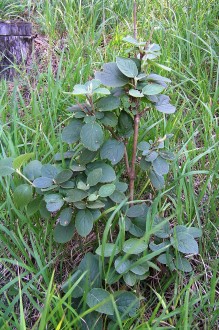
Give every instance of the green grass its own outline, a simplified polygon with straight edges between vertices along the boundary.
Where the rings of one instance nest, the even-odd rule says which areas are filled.
[[[143,39],[147,38],[154,27],[153,40],[162,46],[161,63],[172,68],[172,72],[164,73],[174,81],[169,91],[172,102],[178,107],[175,116],[165,116],[152,110],[141,124],[140,139],[157,137],[172,132],[174,136],[169,143],[169,148],[175,150],[177,158],[172,166],[165,191],[158,195],[148,184],[144,177],[138,177],[138,182],[146,181],[139,193],[138,199],[148,197],[150,192],[155,198],[159,209],[166,210],[178,224],[191,224],[203,228],[203,237],[200,241],[200,255],[193,259],[194,274],[168,273],[164,268],[161,274],[155,272],[135,289],[144,298],[138,315],[124,323],[118,318],[118,329],[217,329],[219,316],[219,275],[218,270],[219,206],[219,92],[218,83],[219,71],[218,52],[219,48],[218,17],[219,6],[215,0],[159,1],[139,0],[138,23],[138,34]],[[0,2],[0,14],[2,19],[24,18],[33,22],[35,32],[45,37],[46,46],[35,51],[36,61],[30,69],[29,73],[21,72],[20,77],[13,85],[0,81],[0,137],[1,157],[18,155],[25,152],[33,152],[39,160],[50,162],[55,153],[66,149],[58,136],[69,115],[65,110],[73,101],[72,96],[64,93],[71,91],[76,83],[84,82],[93,75],[93,71],[100,68],[103,62],[114,60],[116,55],[124,53],[122,38],[128,34],[132,34],[132,1],[103,0],[91,1],[70,0],[56,1],[5,1]],[[71,289],[63,296],[59,288],[69,276],[85,251],[91,248],[90,242],[74,242],[61,246],[54,243],[51,233],[54,223],[34,217],[30,219],[14,205],[12,195],[14,185],[21,179],[1,179],[0,192],[0,297],[0,329],[82,329],[78,320],[91,310],[83,310],[79,316],[71,305]],[[94,240],[95,247],[99,244]]]

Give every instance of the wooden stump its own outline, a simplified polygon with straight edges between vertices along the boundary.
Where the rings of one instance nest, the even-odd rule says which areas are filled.
[[[15,68],[12,66],[14,65],[18,66],[25,65],[29,55],[32,51],[32,24],[25,22],[19,22],[8,21],[4,22],[0,22],[0,77],[9,80],[13,80],[16,72]]]

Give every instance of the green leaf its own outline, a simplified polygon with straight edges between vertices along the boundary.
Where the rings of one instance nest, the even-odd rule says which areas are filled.
[[[76,216],[75,223],[76,229],[80,236],[85,237],[90,233],[93,227],[93,216],[91,212],[87,209],[83,210],[79,210]]]
[[[133,218],[131,222],[130,226],[128,230],[133,236],[137,237],[141,237],[145,234],[146,228],[146,216],[141,217]]]
[[[154,170],[157,174],[162,176],[163,175],[167,174],[169,171],[169,164],[161,157],[159,156],[153,161],[152,165]]]
[[[30,163],[25,166],[23,172],[24,174],[29,180],[33,181],[35,179],[40,177],[41,176],[41,172],[42,166],[41,162],[37,160],[32,160]]]
[[[162,157],[164,159],[172,161],[176,158],[175,157],[174,153],[167,151],[160,151],[159,153],[160,157]]]
[[[69,194],[63,199],[66,201],[70,203],[72,203],[81,201],[85,198],[86,198],[88,194],[87,191],[85,191],[78,189],[71,189],[71,191],[67,193]]]
[[[134,218],[137,217],[146,216],[148,209],[146,205],[144,204],[136,204],[138,205],[131,206],[128,210],[126,216],[127,214],[127,216],[132,218],[133,216]]]
[[[126,291],[122,292],[123,291],[118,291],[114,293],[116,303],[118,311],[119,311],[121,319],[129,318],[128,316],[132,317],[136,315],[138,313],[140,306],[140,300],[131,292]]]
[[[146,243],[139,239],[135,238],[131,238],[124,242],[123,249],[124,252],[128,254],[138,254],[146,250],[147,250],[148,245]]]
[[[57,211],[63,206],[64,202],[64,201],[61,195],[57,194],[49,194],[44,196],[44,199],[46,203],[46,207],[49,212],[55,212]]]
[[[128,272],[129,268],[130,268],[131,264],[130,260],[124,260],[124,257],[121,256],[119,257],[115,260],[114,265],[116,270],[119,274],[123,274],[127,272]]]
[[[15,172],[13,165],[13,158],[4,158],[6,159],[1,159],[0,162],[0,176],[3,177],[9,175],[10,175]]]
[[[198,228],[192,227],[187,227],[187,232],[192,236],[194,237],[192,238],[198,238],[202,237],[202,230]]]
[[[95,77],[95,78],[100,80],[102,84],[103,84],[110,87],[120,87],[125,85],[129,82],[129,78],[127,77],[123,74],[121,72],[118,68],[116,63],[112,62],[110,62],[103,65],[103,71],[99,72],[96,72]]]
[[[112,195],[115,190],[116,186],[113,184],[107,184],[102,186],[100,187],[102,188],[100,188],[98,193],[100,197],[104,197],[104,198],[109,196]]]
[[[82,121],[77,119],[73,119],[68,126],[65,127],[62,132],[62,140],[68,144],[75,143],[80,139],[80,133],[83,126],[84,125]]]
[[[79,172],[84,171],[86,167],[82,164],[78,164],[77,162],[73,161],[71,161],[70,166],[69,166],[72,171],[75,172]]]
[[[116,190],[120,191],[121,192],[125,192],[128,188],[128,184],[124,182],[120,182],[118,181],[114,184],[116,184]]]
[[[106,205],[104,203],[98,200],[95,201],[95,202],[87,204],[87,207],[90,209],[100,209],[104,207]]]
[[[59,243],[65,243],[71,240],[74,234],[75,230],[74,224],[71,222],[66,226],[62,226],[62,225],[58,223],[55,228],[54,231],[54,240]]]
[[[167,252],[168,253],[161,254],[157,259],[157,261],[168,266],[172,271],[173,269],[174,271],[175,267],[173,260],[173,256]]]
[[[17,157],[13,160],[13,167],[14,169],[18,169],[26,162],[31,159],[34,155],[34,153],[25,153],[27,154],[23,154]]]
[[[102,281],[101,264],[98,256],[95,255],[89,252],[87,252],[84,257],[80,263],[78,267],[78,269],[82,271],[83,273],[86,272],[86,274],[82,281],[83,285],[83,295],[84,293],[84,289],[93,287],[97,288],[102,286]]]
[[[34,214],[39,210],[41,201],[43,199],[40,197],[38,197],[34,199],[28,203],[27,208],[27,214],[28,216],[32,216]]]
[[[104,117],[100,120],[103,125],[111,127],[116,127],[118,123],[118,117],[112,112],[105,112]]]
[[[68,208],[63,209],[60,214],[59,217],[59,221],[60,225],[65,226],[66,226],[71,222],[72,216],[72,208],[68,207]]]
[[[47,165],[43,165],[41,168],[41,173],[42,177],[46,177],[51,179],[55,179],[54,178],[58,173],[58,171],[56,167],[50,164],[45,164]]]
[[[112,139],[108,139],[103,145],[100,150],[100,155],[101,159],[109,159],[107,160],[111,161],[112,165],[114,165],[116,164],[123,158],[125,150],[125,147],[123,142]]]
[[[191,265],[189,261],[185,258],[182,256],[178,255],[176,260],[174,262],[177,269],[182,271],[185,272],[191,272],[193,270]]]
[[[165,88],[161,85],[154,83],[146,85],[142,90],[142,93],[145,95],[156,95],[162,92]]]
[[[32,199],[32,188],[30,185],[26,184],[20,184],[22,185],[17,186],[14,191],[13,198],[14,196],[14,201],[17,207],[23,207],[27,205]]]
[[[104,328],[103,325],[103,320],[100,313],[94,311],[88,314],[83,317],[83,321],[81,323],[81,330],[102,330]]]
[[[47,188],[53,185],[53,180],[51,178],[45,177],[38,177],[40,178],[36,178],[33,182],[33,185],[34,187],[42,189],[43,188]]]
[[[118,109],[121,103],[120,99],[117,97],[115,97],[111,95],[109,96],[98,99],[96,103],[95,103],[98,110],[99,111],[110,111]]]
[[[96,168],[98,169],[95,169],[88,173],[87,179],[87,183],[91,186],[95,186],[98,182],[99,183],[102,177],[102,169],[100,168]]]
[[[143,264],[135,266],[130,269],[131,272],[137,275],[144,275],[147,271],[148,273],[149,267],[147,264],[142,265]]]
[[[156,102],[155,107],[157,110],[163,113],[170,114],[174,113],[176,109],[175,106],[171,105],[169,102],[169,97],[165,95],[160,95],[158,98],[158,102]]]
[[[51,215],[49,211],[47,210],[46,206],[46,202],[43,200],[41,200],[39,208],[39,211],[42,218],[46,219],[51,218]]]
[[[113,255],[113,256],[117,255],[120,251],[119,247],[112,243],[107,243],[103,245],[101,245],[97,248],[95,252],[97,252],[95,253],[101,256],[103,255],[105,257],[109,257]]]
[[[128,272],[124,274],[123,277],[123,278],[125,282],[128,286],[134,286],[136,282],[136,275],[131,272]]]
[[[171,232],[170,228],[170,224],[163,218],[155,215],[152,227],[154,230],[154,235],[160,238],[167,238],[169,237]],[[159,226],[159,229],[156,229],[157,226]]]
[[[85,95],[89,92],[88,91],[85,85],[80,84],[76,84],[74,87],[72,94],[75,95]]]
[[[138,74],[138,70],[136,65],[135,62],[128,58],[117,57],[116,59],[116,63],[119,69],[126,77],[133,78],[137,76]]]
[[[85,165],[93,161],[97,154],[97,152],[95,151],[91,151],[87,149],[84,148],[80,153],[79,158],[78,160],[80,164],[78,165],[79,167],[81,163],[83,165]],[[72,170],[74,171],[73,167]]]
[[[137,47],[146,45],[146,41],[140,42],[139,42],[134,38],[131,36],[127,36],[126,38],[125,36],[122,40],[133,45],[137,46]]]
[[[162,189],[164,187],[165,183],[163,176],[158,175],[157,173],[151,170],[149,173],[149,179],[150,179],[153,186],[157,189]]]
[[[133,119],[127,112],[123,111],[121,111],[118,120],[118,128],[120,135],[123,135],[124,137],[128,137],[132,134],[133,130]]]
[[[63,170],[56,175],[54,179],[56,184],[60,185],[61,184],[67,181],[69,181],[73,174],[74,173],[70,170],[68,169],[64,169],[66,170]]]
[[[148,142],[142,141],[137,145],[137,148],[141,151],[149,150],[151,147],[151,146]]]
[[[171,83],[171,80],[165,77],[155,74],[151,74],[147,76],[147,80],[149,81],[153,81],[157,82],[157,83],[162,85],[166,87],[166,83]]]
[[[101,303],[103,303],[100,305],[94,309],[100,313],[108,315],[113,315],[114,313],[114,311],[110,296],[110,295],[107,291],[100,288],[94,288],[88,293],[86,301],[87,305],[91,308],[92,308]]]
[[[104,141],[104,136],[103,131],[100,125],[96,123],[89,123],[84,125],[81,131],[80,138],[81,136],[81,141],[86,148],[92,151],[96,151],[100,148]]]
[[[163,248],[169,245],[170,243],[170,241],[167,241],[167,240],[159,244],[154,244],[156,243],[152,242],[149,244],[150,249],[155,252],[156,251],[158,251]]]
[[[124,201],[126,197],[125,194],[117,190],[116,190],[113,192],[114,193],[109,196],[112,201],[119,204],[120,203]]]
[[[104,95],[109,95],[110,93],[110,91],[106,88],[99,88],[95,89],[96,90],[92,93],[96,93]]]
[[[174,237],[171,237],[171,244],[179,251],[186,254],[198,254],[198,245],[194,238],[189,234],[186,232],[175,232],[174,235]]]
[[[116,175],[114,170],[110,165],[103,163],[105,162],[99,161],[95,161],[95,162],[88,164],[87,169],[88,170],[86,174],[87,174],[91,171],[95,169],[100,168],[102,169],[102,176],[100,180],[101,183],[108,183],[112,182],[116,179]]]
[[[141,154],[145,156],[145,160],[148,162],[152,162],[158,157],[158,153],[156,151],[152,151],[148,152],[148,150],[144,150],[146,151],[142,151],[144,152]]]
[[[144,159],[146,158],[141,158],[140,163],[140,168],[145,171],[149,170],[152,164],[150,163],[152,162],[148,162]]]
[[[130,89],[129,91],[129,95],[131,95],[133,97],[140,98],[144,97],[144,94],[142,93],[138,90],[134,89]]]

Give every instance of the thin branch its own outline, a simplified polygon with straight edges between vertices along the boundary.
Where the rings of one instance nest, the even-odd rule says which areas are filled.
[[[128,175],[129,177],[130,173],[130,169],[128,156],[127,149],[126,144],[127,146],[127,142],[125,142],[125,147],[124,156],[126,168]]]
[[[130,183],[129,187],[130,193],[130,201],[133,201],[134,199],[134,192],[135,174],[135,168],[137,149],[138,138],[138,134],[140,118],[139,114],[136,114],[134,118],[134,136],[133,147],[131,164],[130,175],[129,174],[130,179]]]
[[[136,0],[134,0],[133,9],[133,27],[134,33],[134,37],[137,41],[137,4]]]

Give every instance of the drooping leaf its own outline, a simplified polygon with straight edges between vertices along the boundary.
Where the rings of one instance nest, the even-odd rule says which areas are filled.
[[[64,169],[66,170],[63,170],[56,175],[54,179],[56,184],[60,185],[61,184],[70,180],[73,174],[74,173],[70,170],[68,169]]]
[[[169,245],[170,243],[170,241],[167,241],[167,240],[159,244],[156,244],[153,242],[150,243],[149,246],[152,251],[157,251]]]
[[[147,250],[148,245],[146,243],[139,239],[135,238],[131,238],[124,242],[123,249],[123,251],[128,254],[138,254],[146,250]]]
[[[113,127],[117,126],[118,122],[118,117],[112,112],[105,112],[105,113],[104,117],[100,120],[102,124],[106,126]]]
[[[175,232],[173,237],[171,237],[171,242],[174,247],[179,251],[186,254],[198,254],[198,245],[193,236],[192,236],[186,232]]]
[[[104,136],[103,131],[100,125],[95,122],[96,123],[91,123],[85,124],[81,130],[81,135],[80,133],[81,141],[86,148],[92,151],[96,151],[100,148],[104,141]]]
[[[154,171],[159,175],[163,175],[168,173],[169,171],[169,165],[162,157],[158,156],[153,162],[152,164],[153,166]]]
[[[94,201],[93,203],[89,203],[89,205],[87,202],[87,208],[94,210],[96,209],[100,209],[104,207],[105,205],[102,201],[98,200]]]
[[[80,133],[83,126],[84,125],[82,121],[78,119],[73,119],[69,124],[69,125],[64,128],[62,132],[62,140],[68,144],[75,143],[80,139]]]
[[[202,237],[202,230],[200,228],[192,227],[187,227],[187,232],[192,236],[194,237],[192,238],[198,238]]]
[[[73,222],[71,222],[66,226],[62,226],[62,225],[58,223],[55,228],[54,231],[54,240],[58,243],[65,243],[71,240],[74,234],[75,228]]]
[[[121,141],[120,141],[113,139],[108,139],[103,145],[100,150],[100,155],[101,159],[108,159],[112,164],[113,165],[117,164],[123,157],[124,156],[125,148],[124,143]]]
[[[95,104],[99,112],[100,111],[110,111],[115,110],[119,108],[121,102],[119,98],[112,95],[98,99],[96,103]]]
[[[113,194],[116,188],[117,187],[113,184],[106,184],[102,186],[101,186],[98,192],[98,193],[100,197],[104,197],[104,198],[109,196]]]
[[[101,256],[103,255],[105,257],[109,257],[113,255],[117,255],[120,252],[119,247],[112,243],[107,243],[103,245],[101,245],[97,248],[95,252],[97,252],[95,253]]]
[[[75,225],[76,229],[80,236],[85,237],[90,233],[93,227],[93,217],[91,212],[87,209],[83,210],[79,210],[76,216],[75,223]]]
[[[13,160],[13,167],[14,169],[18,169],[26,162],[31,159],[34,155],[34,153],[25,153],[27,154],[23,154],[17,157]]]
[[[171,83],[171,80],[165,77],[161,76],[157,74],[151,74],[149,75],[148,75],[146,79],[149,81],[154,81],[164,86],[165,87],[168,85],[165,83]]]
[[[59,221],[60,225],[65,226],[66,226],[71,222],[72,216],[72,208],[68,207],[66,208],[64,208],[61,212],[59,216]]]
[[[17,186],[14,191],[13,198],[14,196],[14,201],[17,207],[23,207],[27,205],[32,199],[32,187],[28,184],[22,184],[18,186]]]
[[[36,178],[33,182],[33,185],[34,187],[42,189],[43,188],[47,188],[53,185],[53,179],[46,177],[38,177],[40,178]]]
[[[164,187],[165,183],[163,176],[158,175],[157,173],[152,170],[149,173],[149,177],[153,186],[157,189],[162,189]]]
[[[100,313],[108,315],[113,315],[114,313],[114,311],[110,296],[109,292],[106,291],[106,290],[99,288],[94,288],[88,293],[86,301],[87,305],[91,308],[95,307],[95,306],[99,304],[101,305],[97,307],[94,309]]]
[[[15,171],[13,165],[13,158],[4,158],[6,159],[1,159],[0,162],[0,176],[5,176],[10,175]]]
[[[103,71],[99,72],[96,72],[95,77],[95,78],[100,80],[102,84],[103,84],[110,87],[121,87],[125,85],[129,82],[129,78],[124,75],[118,68],[116,63],[112,62],[110,62],[103,65]]]
[[[147,85],[142,89],[142,93],[145,95],[156,95],[161,93],[164,89],[164,87],[162,85],[154,83],[152,83]]]
[[[130,225],[128,229],[128,230],[133,236],[137,237],[141,237],[145,234],[146,226],[146,216],[141,217],[133,218]]]
[[[136,65],[134,61],[128,58],[117,57],[116,60],[116,62],[117,66],[122,73],[127,77],[132,78],[136,77],[138,74],[138,70]]]

